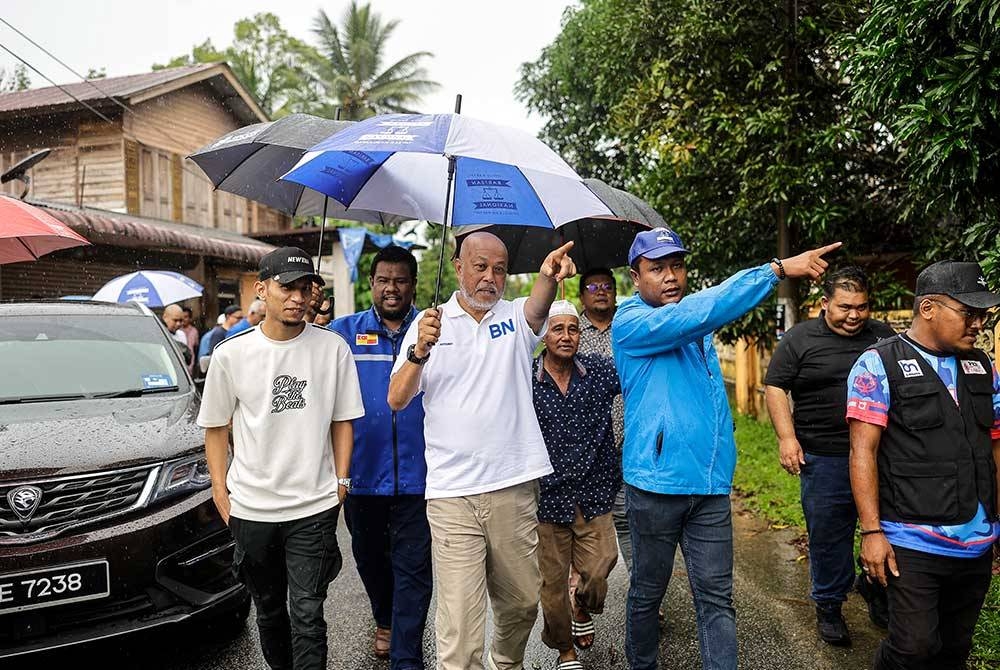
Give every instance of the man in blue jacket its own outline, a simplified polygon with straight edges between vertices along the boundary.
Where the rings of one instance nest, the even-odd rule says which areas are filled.
[[[351,465],[352,490],[345,505],[345,518],[352,537],[352,548],[358,570],[370,600],[376,626],[373,652],[377,657],[390,659],[390,670],[423,669],[423,633],[432,590],[431,538],[424,497],[426,472],[423,431],[424,417],[422,402],[415,402],[396,413],[387,404],[389,377],[406,331],[417,312],[413,305],[418,265],[410,251],[391,245],[377,252],[370,269],[372,308],[336,320],[328,327],[346,337],[356,361],[366,415],[354,423],[355,442]]]
[[[659,643],[658,609],[667,589],[678,543],[684,555],[696,609],[703,666],[706,670],[735,670],[737,664],[735,613],[732,604],[732,528],[729,496],[736,458],[732,419],[712,335],[714,330],[738,318],[763,301],[782,278],[819,278],[828,266],[821,256],[841,246],[837,243],[739,272],[720,284],[685,297],[687,288],[686,249],[674,231],[659,228],[638,234],[629,252],[630,273],[638,293],[620,304],[612,322],[613,352],[624,395],[625,419],[623,463],[628,521],[633,542],[633,567],[626,611],[626,653],[631,670],[655,670]]]

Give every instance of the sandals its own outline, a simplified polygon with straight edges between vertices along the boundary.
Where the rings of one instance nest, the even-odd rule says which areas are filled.
[[[571,633],[573,637],[574,645],[581,650],[588,649],[592,646],[595,636],[595,627],[593,619],[587,614],[588,618],[587,621],[577,621],[575,618],[571,618]],[[580,637],[590,636],[591,640],[588,644],[582,644],[579,640]]]

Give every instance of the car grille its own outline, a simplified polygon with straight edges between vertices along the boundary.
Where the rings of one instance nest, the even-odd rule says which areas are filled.
[[[145,505],[158,475],[160,466],[156,465],[87,474],[20,482],[0,485],[0,544],[22,544],[51,538],[71,529],[132,511]],[[25,487],[32,487],[42,492],[37,508],[24,520],[16,513],[13,504],[19,490]],[[29,500],[33,499],[35,493],[30,493]]]

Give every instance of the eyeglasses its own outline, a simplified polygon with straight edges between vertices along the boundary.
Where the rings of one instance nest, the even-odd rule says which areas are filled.
[[[932,299],[931,301],[952,311],[961,314],[964,318],[967,325],[970,325],[976,321],[981,321],[985,322],[990,316],[990,312],[986,310],[969,310],[961,308],[956,308],[941,301]]]
[[[608,282],[603,282],[601,283],[590,283],[585,285],[585,289],[590,293],[596,293],[601,290],[610,292],[613,288],[613,284]]]

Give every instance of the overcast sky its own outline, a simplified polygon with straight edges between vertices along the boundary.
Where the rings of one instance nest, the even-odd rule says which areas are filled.
[[[317,2],[310,0],[162,0],[155,2],[143,0],[4,0],[0,16],[77,71],[85,74],[89,68],[105,68],[109,77],[150,71],[152,65],[189,52],[192,46],[208,38],[220,49],[231,44],[234,22],[267,10],[278,15],[284,28],[292,35],[312,42],[312,21],[321,8],[338,24],[348,0]],[[558,36],[562,14],[574,0],[506,0],[500,3],[483,0],[372,0],[373,8],[386,19],[397,18],[401,21],[389,44],[387,64],[413,51],[429,50],[436,55],[426,63],[431,77],[443,85],[438,93],[426,97],[421,112],[452,112],[456,93],[463,94],[463,114],[536,132],[544,120],[530,115],[513,96],[521,62],[537,60],[542,48]],[[0,22],[0,42],[60,84],[78,81],[72,74]],[[9,72],[17,61],[0,49],[0,66]],[[32,71],[32,87],[50,85]]]

